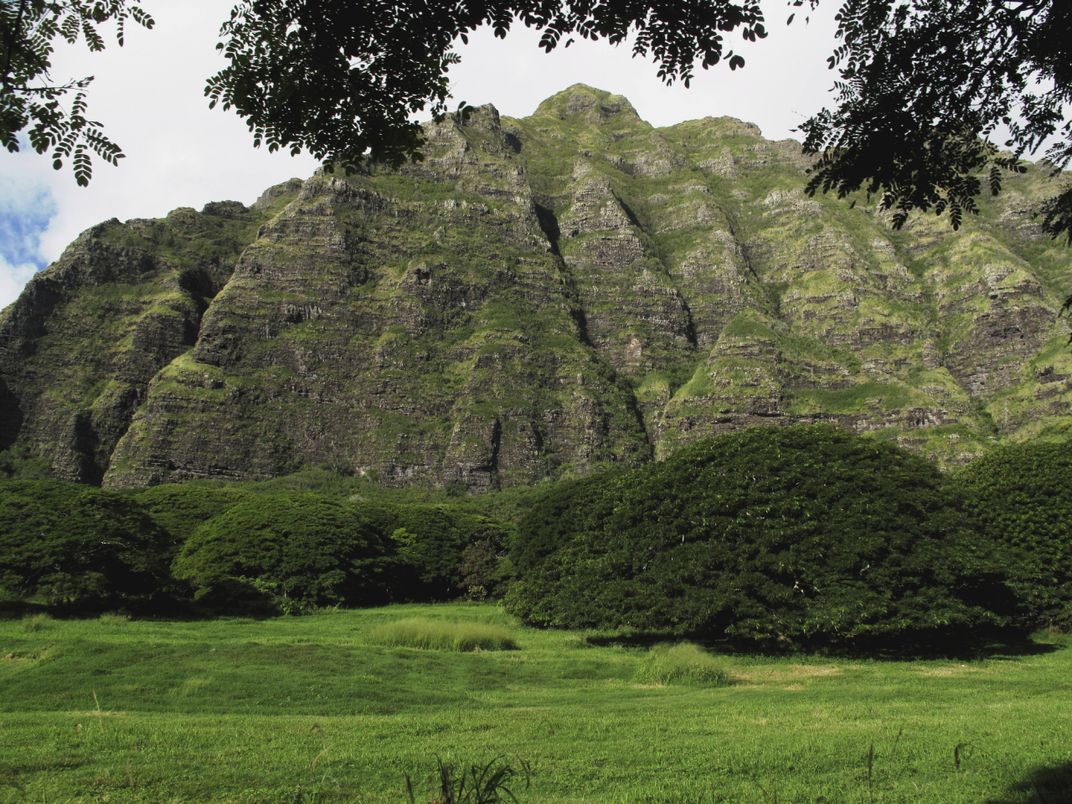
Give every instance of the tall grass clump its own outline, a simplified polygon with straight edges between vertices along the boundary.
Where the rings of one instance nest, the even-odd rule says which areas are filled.
[[[634,680],[639,683],[664,685],[677,683],[707,686],[724,686],[729,684],[729,678],[715,658],[693,643],[658,644],[648,651],[634,675]]]
[[[117,612],[106,612],[99,615],[97,619],[98,623],[105,626],[114,627],[121,627],[130,623],[130,616],[126,614]]]
[[[510,631],[503,627],[491,624],[438,620],[419,617],[398,620],[380,625],[371,632],[371,638],[378,643],[392,646],[461,651],[488,650],[511,650],[519,648]]]
[[[33,615],[23,618],[21,622],[22,629],[27,632],[38,632],[51,629],[56,624],[52,617],[44,613],[38,613]]]
[[[522,760],[518,771],[503,758],[496,758],[483,765],[473,764],[459,770],[453,765],[437,757],[439,790],[429,800],[438,804],[498,804],[509,801],[514,802],[519,801],[510,786],[520,782],[526,790],[530,784],[532,770],[528,763]],[[414,804],[417,800],[412,779],[407,773],[405,777],[408,804]],[[421,800],[427,800],[422,795]]]

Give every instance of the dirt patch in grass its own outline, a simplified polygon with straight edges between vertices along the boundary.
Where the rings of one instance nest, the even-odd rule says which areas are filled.
[[[982,671],[982,668],[970,666],[966,664],[955,664],[951,665],[936,667],[924,667],[918,668],[917,672],[922,675],[930,677],[957,677],[971,673],[977,673]]]

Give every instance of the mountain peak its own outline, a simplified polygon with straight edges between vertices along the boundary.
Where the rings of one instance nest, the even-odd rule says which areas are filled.
[[[612,117],[624,116],[639,120],[639,115],[627,98],[580,83],[577,83],[543,101],[537,108],[535,115],[553,116],[562,119],[578,117],[591,120],[605,120]]]

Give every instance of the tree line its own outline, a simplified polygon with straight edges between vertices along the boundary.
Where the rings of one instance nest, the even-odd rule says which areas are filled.
[[[119,608],[142,613],[295,614],[325,606],[494,597],[529,624],[549,627],[612,629],[799,648],[941,640],[1010,629],[1022,632],[1045,626],[1072,629],[1072,453],[1067,442],[1026,444],[1003,448],[948,476],[924,459],[883,442],[823,425],[751,430],[694,444],[662,462],[548,485],[513,506],[498,505],[493,497],[438,501],[365,499],[351,493],[316,492],[272,484],[184,484],[121,493],[44,479],[0,482],[0,598],[7,607],[44,606],[73,613]]]

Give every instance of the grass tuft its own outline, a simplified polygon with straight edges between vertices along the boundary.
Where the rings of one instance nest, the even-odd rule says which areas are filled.
[[[676,683],[709,686],[724,686],[730,683],[729,678],[716,659],[695,644],[689,643],[655,645],[644,657],[634,676],[634,680],[639,683],[664,685]]]
[[[21,622],[23,630],[30,633],[48,630],[54,627],[55,622],[51,616],[43,613],[39,613],[28,617],[24,617]]]
[[[413,617],[383,624],[374,629],[370,635],[373,640],[385,645],[429,649],[463,651],[486,650],[512,650],[518,647],[511,632],[505,628],[490,624],[441,620],[419,617]]]
[[[531,766],[522,759],[519,771],[502,758],[496,758],[483,765],[473,764],[458,770],[453,764],[445,762],[437,756],[439,783],[439,791],[428,800],[445,804],[495,804],[499,802],[519,801],[510,787],[519,782],[528,790],[532,774]],[[407,773],[405,777],[408,804],[414,804],[417,800],[412,779]]]

